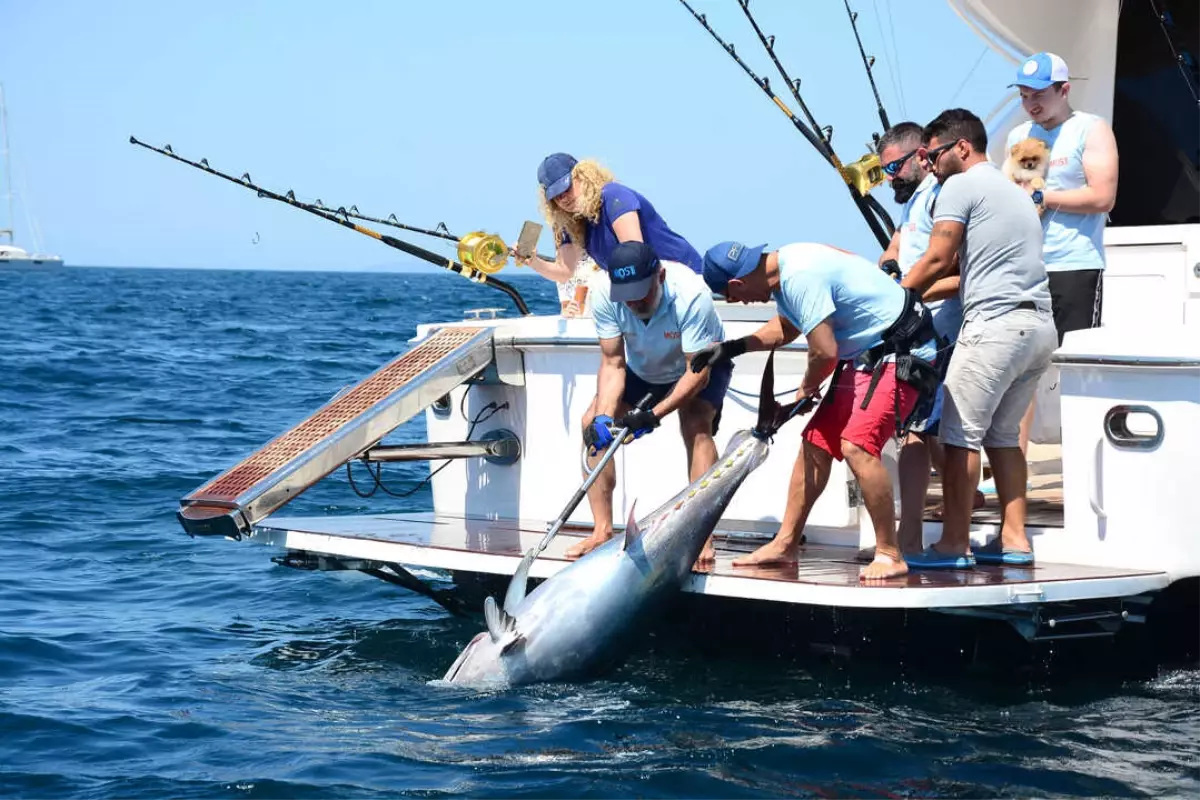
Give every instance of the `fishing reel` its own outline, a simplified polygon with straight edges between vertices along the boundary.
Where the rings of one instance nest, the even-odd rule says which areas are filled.
[[[457,249],[458,260],[466,267],[487,275],[495,274],[505,266],[508,260],[509,248],[498,235],[476,231],[467,234],[458,240]]]
[[[848,165],[843,165],[839,171],[847,184],[855,188],[858,193],[864,197],[874,188],[883,184],[885,179],[878,153],[869,152],[858,160]]]

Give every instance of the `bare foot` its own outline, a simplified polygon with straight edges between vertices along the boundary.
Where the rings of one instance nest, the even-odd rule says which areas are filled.
[[[612,538],[613,532],[610,530],[606,531],[597,531],[587,538],[573,545],[565,551],[564,556],[568,559],[572,560],[577,559],[590,552],[597,547],[603,544]]]
[[[711,534],[702,551],[694,565],[693,569],[697,571],[707,571],[715,563],[716,557],[716,553],[713,544],[713,538]]]
[[[778,564],[792,564],[798,562],[799,550],[799,545],[789,545],[782,543],[777,538],[762,546],[747,556],[740,557],[733,561],[733,566],[752,566]]]
[[[885,555],[877,554],[872,562],[860,570],[860,581],[877,580],[901,576],[907,574],[909,568],[903,559],[897,560]]]

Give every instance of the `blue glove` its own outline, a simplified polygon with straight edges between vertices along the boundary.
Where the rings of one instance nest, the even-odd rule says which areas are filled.
[[[658,427],[661,422],[651,410],[635,409],[624,416],[617,423],[618,428],[628,428],[633,438],[637,439]]]
[[[594,455],[598,452],[607,448],[612,443],[614,438],[610,427],[614,421],[612,417],[607,415],[597,415],[584,430],[583,434],[584,442],[588,446],[590,454]]]

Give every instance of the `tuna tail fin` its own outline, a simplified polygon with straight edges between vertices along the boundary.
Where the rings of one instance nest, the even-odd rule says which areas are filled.
[[[800,399],[782,406],[776,401],[774,393],[774,372],[773,367],[774,349],[772,349],[765,364],[760,391],[758,420],[751,434],[761,440],[768,440],[792,417],[810,412],[816,405],[814,398],[808,397]]]
[[[623,533],[622,550],[627,551],[632,543],[642,532],[637,523],[635,513],[636,499],[631,505],[625,529]]]
[[[510,615],[515,614],[516,608],[526,595],[528,580],[528,575],[533,562],[537,555],[537,548],[530,548],[521,561],[510,582],[504,599],[503,610]]]
[[[493,642],[499,642],[506,637],[511,637],[515,635],[515,620],[511,615],[499,607],[494,597],[489,595],[484,602],[484,615],[489,635]]]

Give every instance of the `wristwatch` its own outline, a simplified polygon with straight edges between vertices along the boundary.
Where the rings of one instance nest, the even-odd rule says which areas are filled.
[[[1041,189],[1032,191],[1031,198],[1035,205],[1041,206],[1044,205],[1044,195]]]

